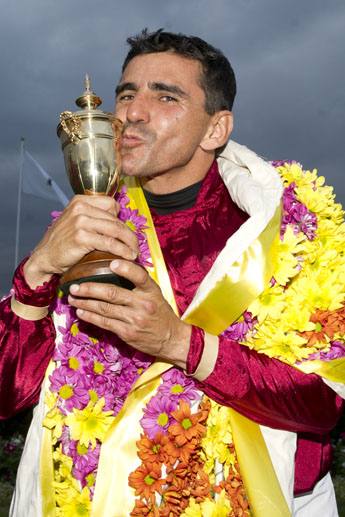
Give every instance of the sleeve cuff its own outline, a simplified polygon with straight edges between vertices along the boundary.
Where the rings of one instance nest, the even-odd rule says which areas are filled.
[[[38,307],[48,307],[56,295],[56,291],[59,281],[60,275],[54,274],[49,282],[44,282],[43,286],[39,286],[35,289],[32,289],[27,283],[23,272],[23,268],[29,257],[26,257],[18,266],[14,274],[13,280],[14,298],[22,304]]]
[[[218,337],[205,332],[200,328],[193,326],[192,329],[189,352],[187,358],[186,374],[192,376],[200,382],[204,381],[214,370],[218,355],[219,347],[219,341]]]

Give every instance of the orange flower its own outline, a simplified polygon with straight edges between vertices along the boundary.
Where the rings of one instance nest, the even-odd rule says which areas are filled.
[[[165,453],[166,459],[166,464],[170,463],[172,466],[178,459],[184,463],[188,463],[190,456],[194,452],[197,445],[197,439],[191,439],[190,441],[185,443],[184,445],[180,446],[174,441],[169,440],[164,444],[162,453]]]
[[[182,400],[180,402],[180,408],[171,413],[177,423],[169,426],[168,433],[174,437],[178,446],[182,446],[193,438],[199,439],[205,433],[205,427],[200,422],[204,417],[203,411],[195,414],[191,414],[191,409],[188,403]]]
[[[159,509],[153,506],[149,506],[140,500],[137,499],[135,502],[135,506],[130,514],[131,517],[159,517]]]
[[[165,447],[169,442],[169,437],[161,433],[157,433],[154,439],[150,439],[144,435],[141,435],[141,439],[137,442],[138,450],[138,455],[144,463],[154,463],[161,464],[166,461],[166,451]]]
[[[327,342],[334,337],[337,332],[344,333],[345,331],[345,308],[343,307],[335,311],[324,311],[318,310],[313,314],[311,315],[310,319],[317,327],[312,331],[307,331],[300,334],[302,336],[308,339],[308,346],[313,346],[314,344]]]
[[[156,492],[162,493],[162,486],[165,482],[161,477],[161,470],[160,466],[155,463],[151,464],[150,463],[139,466],[134,472],[132,472],[129,477],[129,486],[135,489],[135,494],[144,498],[149,499],[151,494]]]
[[[219,492],[224,488],[231,503],[232,508],[234,517],[249,517],[250,513],[249,504],[246,495],[242,479],[238,471],[234,470],[231,466],[227,479],[219,484],[220,485],[214,488],[215,492]],[[235,465],[237,468],[238,466],[236,463]]]

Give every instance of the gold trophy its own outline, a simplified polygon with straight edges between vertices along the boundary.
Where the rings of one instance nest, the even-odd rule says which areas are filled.
[[[81,109],[75,112],[65,111],[60,115],[60,122],[57,128],[57,134],[60,139],[64,156],[65,166],[71,186],[75,194],[96,195],[106,195],[113,196],[118,188],[120,179],[120,157],[119,148],[122,129],[122,122],[111,114],[97,109],[103,101],[92,91],[89,75],[85,75],[85,92],[74,101]],[[76,264],[63,274],[60,281],[60,287],[64,293],[68,294],[69,286],[73,283],[81,283],[87,281],[111,283],[130,289],[134,287],[131,282],[117,275],[110,270],[109,265],[116,256],[100,251],[92,251],[86,255]]]

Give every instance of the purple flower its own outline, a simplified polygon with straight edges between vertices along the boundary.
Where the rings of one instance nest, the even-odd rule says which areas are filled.
[[[178,401],[172,400],[165,396],[160,397],[158,393],[152,398],[144,410],[144,415],[140,421],[143,428],[149,438],[153,439],[159,431],[160,432],[166,434],[168,428],[172,421],[171,412],[177,408]]]
[[[49,378],[50,382],[50,390],[53,392],[57,392],[59,396],[59,407],[68,411],[72,411],[73,408],[83,409],[88,403],[90,399],[88,391],[83,381],[83,377],[81,376],[75,371],[65,366],[60,366],[54,370],[52,374]]]
[[[345,357],[345,344],[339,341],[332,341],[331,344],[330,349],[327,351],[322,351],[314,353],[307,357],[305,360],[320,360],[329,361],[331,360]]]
[[[55,210],[51,212],[52,222],[53,222],[61,216],[62,212],[63,211],[59,211]]]
[[[116,201],[120,204],[120,211],[126,207],[129,204],[130,200],[127,194],[127,187],[125,186],[123,186],[120,191],[117,192],[115,196]]]
[[[163,382],[159,387],[158,391],[161,396],[165,396],[177,401],[181,399],[188,401],[198,399],[198,393],[196,389],[194,381],[190,378],[183,374],[183,372],[176,368],[172,368],[162,375]]]
[[[299,163],[295,160],[277,160],[273,161],[270,161],[271,165],[274,167],[278,167],[283,166],[287,164],[295,164]]]
[[[243,321],[236,322],[230,326],[224,331],[222,335],[227,338],[231,339],[235,341],[242,341],[245,339],[248,332],[253,329],[257,322],[257,319],[252,317],[252,314],[247,311],[243,313]]]
[[[313,240],[315,238],[315,234],[317,227],[317,218],[315,214],[308,210],[306,206],[296,199],[295,191],[296,183],[292,183],[284,189],[283,198],[283,214],[281,226],[281,237],[282,239],[288,225],[292,225],[294,233],[303,232],[309,240]]]
[[[83,488],[86,484],[86,476],[97,469],[100,452],[100,445],[98,442],[93,450],[90,444],[89,447],[82,445],[77,441],[70,439],[68,428],[64,427],[61,438],[62,448],[62,453],[72,458],[73,462],[73,468],[72,472],[74,477],[80,481]]]

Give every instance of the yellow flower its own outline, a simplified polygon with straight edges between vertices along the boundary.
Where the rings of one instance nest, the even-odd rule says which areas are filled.
[[[285,312],[283,325],[284,329],[287,329],[296,331],[301,332],[313,330],[315,328],[315,324],[310,321],[310,311],[302,303],[298,305],[296,298],[291,300],[292,304],[289,306],[289,310]]]
[[[61,437],[62,431],[63,425],[64,427],[66,417],[63,415],[57,407],[53,407],[46,415],[43,422],[43,426],[51,430],[52,432],[52,436],[54,443]]]
[[[283,289],[280,285],[276,285],[271,288],[266,289],[253,303],[249,306],[248,311],[252,313],[253,316],[257,316],[259,322],[264,321],[268,315],[274,319],[279,318],[281,314],[285,308],[285,304],[283,294]]]
[[[291,286],[292,292],[288,294],[293,297],[293,293],[303,293],[305,301],[305,306],[309,308],[310,312],[314,312],[316,309],[327,310],[336,310],[342,307],[345,294],[345,287],[338,276],[337,272],[329,271],[325,268],[316,274],[311,271],[309,271],[298,279],[296,283]]]
[[[305,237],[302,233],[295,234],[289,225],[286,229],[283,240],[281,240],[278,236],[272,248],[272,259],[274,264],[273,275],[278,284],[285,286],[291,278],[298,274],[300,270],[298,266],[299,265],[298,256],[303,254]]]
[[[88,488],[84,487],[81,493],[70,492],[66,494],[66,501],[60,501],[60,507],[56,509],[58,517],[68,517],[89,516],[91,511],[90,493]]]
[[[201,506],[202,514],[203,517],[228,517],[231,512],[231,506],[230,502],[226,496],[226,494],[223,489],[219,495],[220,496],[216,496],[216,501],[208,499],[202,502],[200,506]]]
[[[274,323],[272,323],[267,320],[252,340],[253,348],[260,352],[264,353],[270,357],[274,357],[282,360],[290,364],[294,364],[298,360],[308,357],[312,350],[303,346],[307,341],[306,339],[293,332],[286,332],[280,328]]]
[[[105,401],[103,397],[95,403],[91,401],[89,403],[83,410],[79,410],[73,407],[73,412],[68,415],[66,419],[66,423],[70,429],[71,438],[78,441],[87,447],[91,444],[93,449],[96,445],[96,439],[103,441],[107,431],[115,419],[112,415],[112,411],[103,411]]]
[[[205,460],[204,469],[212,478],[216,461],[225,465],[232,465],[234,468],[235,458],[228,447],[232,442],[232,437],[230,421],[230,410],[226,407],[220,406],[211,400],[211,409],[207,420],[206,433],[200,444],[202,448],[201,455],[202,459]]]
[[[196,502],[194,498],[190,498],[188,507],[185,510],[181,515],[181,517],[203,517],[203,516],[200,505]]]

